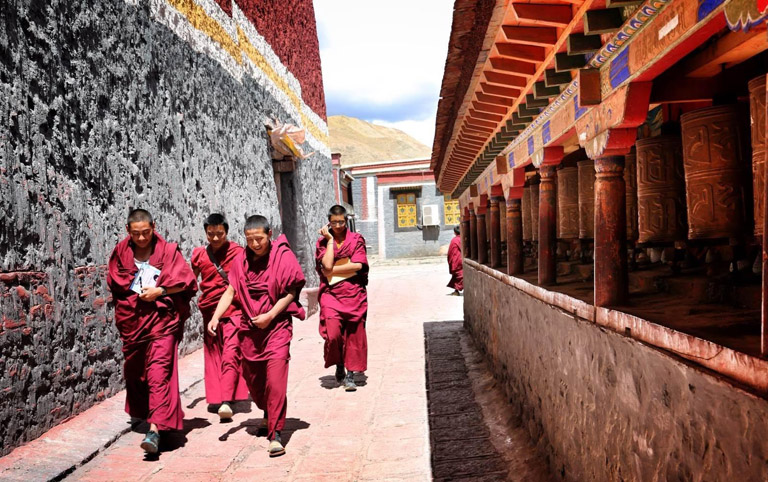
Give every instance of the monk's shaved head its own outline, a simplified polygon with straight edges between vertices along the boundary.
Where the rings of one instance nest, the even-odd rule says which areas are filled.
[[[208,216],[204,222],[204,229],[207,230],[208,226],[223,226],[226,233],[228,233],[229,225],[224,215],[219,213],[213,213]]]
[[[146,222],[151,225],[155,223],[152,216],[147,210],[141,209],[134,209],[129,212],[126,225],[129,226],[133,223],[142,222]]]
[[[460,226],[456,225],[453,230],[456,235],[459,235],[460,233]]]
[[[244,230],[244,232],[255,229],[263,229],[264,233],[267,233],[271,231],[269,220],[265,217],[261,215],[252,215],[246,219]]]
[[[328,215],[329,221],[331,216],[338,215],[346,216],[347,212],[345,208],[343,206],[339,205],[333,205],[329,210]]]

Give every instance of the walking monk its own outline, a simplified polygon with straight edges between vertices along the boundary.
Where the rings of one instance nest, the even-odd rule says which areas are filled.
[[[463,291],[463,270],[461,244],[460,227],[455,225],[454,230],[455,237],[451,241],[449,245],[447,256],[449,271],[452,277],[447,286],[454,289],[453,296],[461,296],[461,291]]]
[[[286,418],[289,351],[292,334],[292,317],[304,320],[305,312],[297,300],[305,282],[301,268],[284,235],[272,241],[272,232],[266,218],[258,215],[247,218],[244,231],[248,248],[233,261],[229,274],[229,285],[221,298],[208,326],[209,334],[213,336],[219,328],[220,320],[227,311],[236,295],[239,308],[231,317],[239,326],[238,337],[242,354],[244,376],[253,400],[264,413],[262,424],[270,441],[268,451],[271,458],[285,453],[280,434],[284,427]]]
[[[354,378],[354,372],[364,372],[367,368],[367,340],[365,326],[367,315],[367,297],[368,265],[364,239],[360,234],[349,231],[346,226],[346,209],[342,206],[334,204],[328,212],[329,223],[318,231],[322,237],[316,242],[316,268],[320,277],[319,297],[320,311],[320,334],[325,340],[324,350],[325,368],[336,365],[336,379],[338,383],[344,383],[345,391],[353,391],[357,389]]]
[[[149,212],[141,208],[130,211],[126,226],[128,236],[115,247],[109,259],[107,284],[111,291],[115,308],[115,321],[123,343],[124,373],[127,394],[125,411],[133,417],[147,420],[151,427],[140,447],[152,455],[159,450],[160,431],[183,429],[183,415],[178,385],[178,345],[183,333],[184,322],[190,315],[190,302],[197,290],[195,277],[176,244],[167,242],[155,232],[155,224]]]
[[[228,274],[234,259],[244,251],[240,245],[227,239],[229,226],[224,215],[218,213],[209,215],[203,224],[209,246],[196,247],[193,251],[191,260],[192,268],[196,276],[201,276],[200,284],[201,294],[198,300],[198,306],[203,318],[204,340],[205,393],[207,402],[217,408],[220,420],[229,420],[234,415],[231,402],[248,399],[248,389],[241,375],[241,355],[237,335],[238,328],[231,319],[236,306],[232,306],[221,316],[218,328],[215,335],[211,335],[206,328],[212,317],[222,295],[229,285]]]

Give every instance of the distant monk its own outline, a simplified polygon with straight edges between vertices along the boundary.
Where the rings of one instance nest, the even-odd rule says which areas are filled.
[[[265,429],[270,442],[268,450],[270,458],[286,453],[280,438],[286,418],[289,351],[292,334],[292,318],[305,319],[305,312],[297,300],[305,282],[301,268],[284,235],[272,241],[272,231],[266,218],[257,214],[246,219],[244,232],[248,248],[235,259],[229,273],[229,286],[224,293],[208,326],[209,334],[213,336],[217,332],[220,320],[227,311],[236,294],[239,308],[231,317],[239,326],[238,336],[243,359],[243,372],[253,400],[264,413],[261,429]]]
[[[168,243],[156,233],[153,218],[147,210],[135,209],[129,213],[126,228],[129,236],[118,244],[111,254],[107,281],[115,307],[115,319],[123,344],[125,381],[127,394],[125,411],[133,417],[146,420],[151,426],[140,446],[150,455],[158,452],[161,431],[183,429],[183,415],[178,385],[178,344],[182,337],[184,322],[190,315],[190,302],[197,290],[195,276],[182,255],[176,243]]]
[[[461,291],[463,291],[463,270],[461,244],[460,227],[455,225],[454,230],[455,237],[451,241],[449,245],[447,256],[449,271],[452,277],[447,286],[454,289],[453,296],[461,296]]]
[[[346,211],[343,206],[335,205],[330,208],[328,216],[329,223],[318,231],[322,237],[316,242],[316,268],[320,276],[319,298],[320,310],[320,334],[325,340],[324,350],[325,368],[336,366],[335,376],[338,383],[343,383],[346,391],[353,391],[357,389],[354,378],[355,372],[364,372],[367,368],[367,338],[365,328],[367,313],[367,295],[366,288],[369,270],[364,239],[360,234],[349,231],[346,226]]]
[[[191,260],[192,267],[196,276],[202,276],[200,283],[201,294],[198,300],[198,306],[203,318],[204,340],[205,389],[207,402],[215,406],[221,420],[230,420],[234,414],[231,402],[248,399],[248,388],[241,374],[241,355],[237,335],[238,328],[231,319],[236,306],[231,306],[221,317],[218,329],[215,336],[211,336],[206,328],[212,317],[222,295],[229,285],[228,274],[234,259],[244,251],[242,247],[227,238],[229,226],[223,214],[212,214],[204,221],[204,228],[208,242],[207,247],[203,246],[194,249]]]

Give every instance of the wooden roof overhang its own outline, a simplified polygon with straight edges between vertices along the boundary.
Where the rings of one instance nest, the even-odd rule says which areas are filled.
[[[506,197],[510,188],[519,189],[525,180],[520,169],[531,163],[538,166],[543,160],[545,147],[558,146],[566,153],[582,147],[596,149],[601,142],[606,143],[606,130],[633,127],[645,120],[651,87],[650,81],[701,44],[727,24],[734,30],[743,30],[748,21],[758,25],[768,12],[762,12],[762,18],[743,16],[738,2],[723,1],[675,0],[616,1],[588,0],[571,2],[534,0],[535,2],[497,1],[495,16],[487,24],[485,45],[492,44],[483,55],[478,54],[472,79],[465,92],[447,92],[445,81],[439,108],[432,164],[439,190],[459,199],[463,208],[477,203],[483,195],[488,196],[496,185],[502,187]],[[461,105],[449,123],[439,116],[448,103],[461,96]],[[703,66],[715,66],[723,58],[706,58]]]

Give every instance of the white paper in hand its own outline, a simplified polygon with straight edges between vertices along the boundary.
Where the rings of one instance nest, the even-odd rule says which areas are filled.
[[[144,263],[139,265],[139,269],[130,287],[130,289],[138,294],[142,294],[142,289],[146,287],[157,287],[157,280],[160,274],[160,270],[148,263]]]

